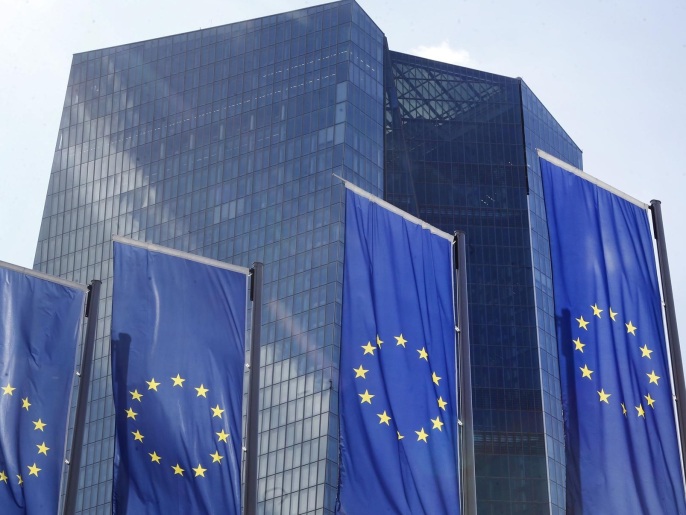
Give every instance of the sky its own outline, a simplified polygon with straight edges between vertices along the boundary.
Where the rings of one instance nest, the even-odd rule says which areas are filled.
[[[686,342],[686,266],[686,238],[682,237],[686,180],[686,102],[684,94],[686,81],[686,3],[681,0],[578,0],[574,2],[523,0],[422,0],[359,0],[360,4],[387,36],[391,49],[512,77],[521,76],[583,151],[584,171],[644,202],[661,199],[677,316]],[[289,0],[214,1],[142,0],[12,0],[0,3],[0,252],[0,260],[27,267],[32,265],[72,55],[79,52],[195,30],[315,5],[321,1]]]

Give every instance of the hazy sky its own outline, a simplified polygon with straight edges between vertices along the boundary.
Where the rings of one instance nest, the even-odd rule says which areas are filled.
[[[385,33],[392,49],[514,77],[522,77],[584,152],[584,171],[647,203],[654,198],[662,201],[676,307],[683,338],[686,342],[686,246],[683,234],[686,215],[683,196],[686,192],[686,29],[686,2],[679,0],[652,2],[634,0],[522,1],[500,0],[360,0],[361,5]],[[210,27],[313,5],[323,2],[258,0],[245,1],[171,0],[11,0],[0,3],[0,217],[0,259],[31,268],[34,254],[71,61],[74,53]]]

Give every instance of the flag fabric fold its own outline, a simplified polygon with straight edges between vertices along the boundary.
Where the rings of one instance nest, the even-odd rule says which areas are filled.
[[[384,207],[383,200],[372,200],[347,189],[341,354],[339,387],[340,445],[340,474],[337,512],[351,515],[362,513],[459,513],[458,475],[455,332],[453,290],[452,236],[430,231],[424,226]]]
[[[61,472],[64,458],[68,416],[86,292],[85,287],[5,264],[0,263],[0,512],[4,515],[39,513],[44,514],[57,513],[59,509]]]
[[[652,239],[646,210],[635,204],[541,158],[545,202],[549,230],[567,459],[567,514],[619,513],[648,514],[664,513],[685,514],[686,510],[667,354]]]
[[[241,422],[245,349],[248,270],[121,239],[114,239],[114,279],[112,325],[111,331],[113,392],[116,416],[113,503],[113,513],[129,514],[240,513],[241,450],[242,442]]]

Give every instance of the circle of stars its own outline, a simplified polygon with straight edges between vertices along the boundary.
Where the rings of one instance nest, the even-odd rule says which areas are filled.
[[[583,355],[587,344],[582,341],[583,334],[596,319],[600,319],[604,317],[605,310],[600,308],[597,303],[590,306],[592,313],[588,314],[588,321],[581,315],[575,319],[578,325],[575,329],[582,334],[572,341],[574,345],[574,352]],[[637,417],[645,419],[647,407],[654,409],[656,401],[648,392],[634,408]],[[639,338],[638,327],[630,320],[623,324],[626,334],[630,341],[635,337]],[[659,387],[659,381],[661,377],[656,374],[655,370],[651,369],[650,373],[644,373],[647,377],[645,388],[653,384]],[[637,350],[641,352],[641,358],[652,360],[651,354],[655,351],[651,350],[647,342],[642,345],[636,345]],[[612,393],[607,392],[602,388],[597,391],[598,402],[610,405]],[[594,380],[593,371],[585,362],[584,366],[578,367],[582,379]],[[607,313],[612,323],[617,323],[618,313],[608,306]],[[623,416],[628,417],[629,411],[624,402],[619,402]],[[645,398],[645,408],[643,400]]]
[[[436,417],[432,419],[430,418],[426,425],[413,430],[416,436],[416,442],[422,442],[427,443],[432,430],[443,431],[444,422],[441,419],[441,411],[445,411],[448,404],[440,395],[437,399]],[[407,435],[400,432],[388,410],[385,409],[379,413],[375,413],[378,418],[378,424],[396,429],[396,437],[398,441],[405,439]],[[376,356],[375,352],[380,351],[384,342],[378,334],[376,337],[376,345],[372,344],[371,340],[361,347],[363,350],[363,359],[365,355]],[[360,404],[366,404],[373,405],[373,401],[375,394],[370,393],[366,387],[363,392],[358,394],[360,400]],[[364,369],[364,364],[360,364],[358,368],[352,368],[355,373],[355,379],[366,380],[369,369]],[[398,336],[394,336],[395,342],[394,348],[407,349],[408,340],[406,340],[402,333]],[[429,355],[425,347],[414,349],[417,353],[417,359],[429,363]],[[431,380],[436,386],[440,386],[440,382],[443,378],[437,375],[436,371],[432,371]]]
[[[51,449],[45,442],[45,429],[48,425],[41,417],[30,415],[34,411],[28,395],[22,397],[16,386],[12,386],[12,381],[8,380],[4,386],[0,386],[0,402],[2,402],[2,413],[6,413],[9,408],[9,403],[14,402],[21,402],[20,412],[22,410],[28,413],[33,426],[32,434],[31,435],[34,439],[34,444],[36,448],[36,457],[30,465],[26,465],[27,474],[22,473],[24,469],[16,471],[10,471],[0,468],[0,487],[4,485],[9,485],[12,480],[19,486],[23,486],[26,479],[32,476],[38,478],[40,473],[43,469],[39,465],[42,456],[48,457],[48,454]]]
[[[128,392],[130,397],[129,406],[125,411],[127,419],[131,419],[135,423],[142,409],[144,397],[168,389],[173,390],[177,389],[184,390],[186,380],[178,372],[175,377],[170,377],[170,383],[164,383],[153,378],[145,381],[147,388],[143,387],[140,392],[138,388]],[[190,464],[182,464],[178,462],[167,465],[174,476],[186,477],[186,474],[196,478],[204,478],[208,468],[204,467],[200,460],[195,467]],[[221,465],[225,456],[219,453],[223,450],[219,446],[222,442],[228,445],[230,436],[222,425],[213,436],[217,446],[214,453],[207,454],[212,459],[206,461],[207,465],[217,464]],[[166,458],[157,453],[157,449],[152,449],[152,452],[147,452],[151,463],[166,468],[163,462]],[[223,414],[226,410],[217,404],[213,407],[208,404],[207,409],[212,414],[211,419],[219,418],[223,425]],[[208,399],[209,388],[202,383],[194,389],[196,398]],[[146,446],[145,437],[136,427],[134,431],[130,431],[134,441]]]

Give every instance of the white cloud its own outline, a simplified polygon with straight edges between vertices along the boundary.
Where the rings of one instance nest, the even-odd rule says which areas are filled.
[[[469,66],[474,64],[468,51],[464,49],[456,49],[452,48],[447,40],[443,40],[440,44],[431,46],[421,45],[411,50],[410,53],[417,56],[456,65],[465,66]]]

